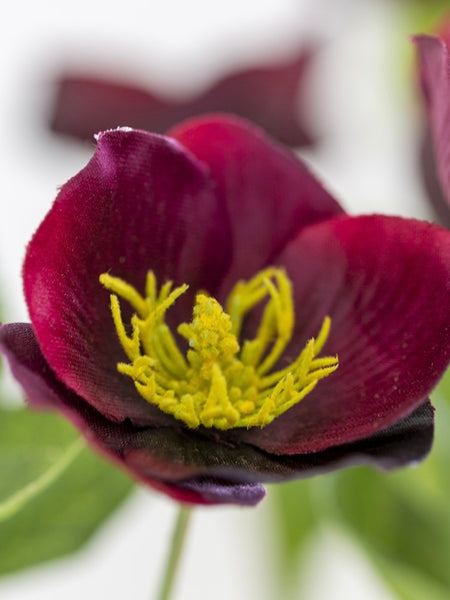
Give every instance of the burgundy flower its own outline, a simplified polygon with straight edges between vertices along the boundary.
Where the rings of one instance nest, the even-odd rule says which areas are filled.
[[[422,35],[414,37],[418,52],[420,82],[424,98],[428,119],[428,124],[421,151],[421,160],[426,190],[438,217],[442,224],[450,228],[450,169],[449,164],[450,142],[450,17],[442,22],[437,36]]]
[[[5,324],[0,330],[0,345],[32,406],[53,407],[63,412],[92,443],[142,481],[183,502],[255,504],[265,495],[261,483],[304,477],[353,464],[370,463],[389,469],[422,459],[431,448],[434,412],[427,398],[450,359],[450,233],[434,225],[413,220],[380,216],[349,217],[295,156],[254,127],[236,118],[217,116],[190,121],[176,128],[167,137],[126,128],[99,133],[96,153],[86,167],[62,187],[53,206],[29,244],[24,267],[24,286],[32,324]]]
[[[258,124],[279,141],[292,146],[301,146],[313,143],[314,138],[303,115],[302,100],[308,68],[314,52],[312,46],[298,51],[296,56],[275,64],[266,64],[253,68],[234,72],[218,81],[211,87],[188,98],[169,99],[158,92],[116,80],[74,73],[62,75],[56,83],[56,96],[51,116],[51,126],[54,131],[89,140],[100,130],[114,128],[123,124],[163,134],[170,127],[189,117],[209,112],[228,112],[246,118]]]

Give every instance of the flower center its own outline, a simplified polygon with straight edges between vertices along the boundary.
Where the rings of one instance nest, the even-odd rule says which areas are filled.
[[[111,311],[118,337],[129,362],[120,362],[117,366],[119,372],[132,378],[137,390],[143,398],[192,428],[202,426],[224,430],[237,427],[264,427],[305,397],[320,381],[338,368],[338,358],[331,356],[317,358],[327,339],[331,322],[329,317],[325,317],[318,336],[309,340],[295,361],[285,368],[270,372],[281,356],[291,338],[294,325],[294,312],[291,283],[283,269],[269,267],[248,281],[239,281],[232,290],[226,304],[226,312],[214,298],[198,292],[195,303],[192,322],[178,325],[177,333],[188,341],[189,349],[184,357],[173,335],[164,320],[166,311],[189,287],[185,284],[172,290],[172,282],[166,282],[159,290],[153,271],[148,271],[145,297],[124,281],[105,273],[100,276],[100,281],[111,293]],[[245,316],[257,305],[265,301],[259,327],[254,339],[238,343]],[[131,334],[127,333],[121,314],[119,296],[130,304],[135,312],[131,319]]]

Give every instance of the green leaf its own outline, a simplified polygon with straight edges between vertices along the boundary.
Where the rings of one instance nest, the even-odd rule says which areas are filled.
[[[87,448],[82,450],[59,475],[54,481],[44,481],[59,460],[61,466],[71,447],[75,448],[74,442],[79,436],[70,425],[58,415],[27,410],[0,410],[0,505],[12,497],[16,500],[26,498],[18,512],[11,511],[11,517],[0,522],[0,536],[2,552],[0,552],[0,574],[4,574],[73,552],[81,547],[104,521],[125,499],[133,486],[132,482],[118,469],[93,453]],[[47,484],[41,492],[28,498],[28,491],[39,482]]]
[[[423,574],[396,561],[390,561],[379,555],[373,556],[375,564],[383,575],[386,583],[388,583],[394,593],[403,600],[448,600],[449,595],[449,591],[448,587],[441,584],[434,579],[427,577]]]
[[[280,584],[284,589],[283,596],[287,597],[290,589],[298,574],[298,567],[302,554],[306,552],[310,542],[326,511],[327,483],[323,477],[305,480],[295,481],[271,486],[267,501],[271,509],[273,529],[271,533],[274,541],[275,557],[278,563],[277,573],[280,577]]]
[[[433,396],[434,403],[437,407],[435,444],[430,456],[417,468],[408,468],[388,474],[374,471],[367,468],[356,468],[341,472],[335,479],[335,495],[336,505],[340,512],[341,519],[362,544],[398,596],[404,600],[435,599],[447,598],[450,587],[450,571],[449,567],[450,547],[450,479],[447,471],[450,460],[450,405],[443,400],[448,393],[448,375]]]
[[[434,404],[438,407],[436,417],[436,438],[432,454],[418,468],[408,468],[390,473],[380,472],[368,467],[353,468],[314,478],[273,487],[269,494],[275,526],[275,550],[282,584],[289,590],[290,576],[298,567],[301,556],[307,549],[311,538],[321,524],[333,519],[360,542],[394,593],[403,600],[447,600],[450,583],[449,557],[450,553],[450,481],[448,474],[450,458],[450,370],[433,395]]]

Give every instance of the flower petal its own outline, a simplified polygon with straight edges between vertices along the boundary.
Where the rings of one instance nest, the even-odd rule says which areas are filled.
[[[56,93],[51,115],[50,127],[54,131],[90,141],[95,133],[122,125],[158,133],[163,133],[181,118],[185,118],[177,103],[151,91],[119,81],[86,75],[64,74],[55,82]]]
[[[199,496],[205,504],[237,504],[243,506],[255,506],[265,497],[266,493],[264,486],[259,483],[237,483],[211,479],[212,480],[199,478],[191,481],[186,481],[176,486],[172,485],[173,490],[182,490],[186,499],[188,491]],[[199,503],[199,501],[194,500],[195,503]]]
[[[148,453],[144,470],[140,468],[139,461],[127,461],[128,448],[142,443],[142,433],[128,424],[119,424],[110,422],[57,380],[42,354],[30,324],[15,323],[0,326],[0,349],[8,359],[13,374],[22,387],[31,405],[41,408],[55,408],[62,412],[83,434],[90,443],[145,483],[181,502],[201,504],[233,503],[243,505],[256,505],[266,494],[260,483],[228,481],[212,477],[189,478],[198,472],[198,467],[177,465],[161,459],[156,452],[155,457]],[[152,430],[146,429],[145,434],[151,439]],[[151,464],[152,476],[147,472]],[[180,475],[188,479],[180,480]]]
[[[449,48],[444,39],[431,36],[421,35],[414,38],[418,53],[420,78],[425,99],[434,145],[434,152],[438,177],[450,211],[450,75],[450,59]]]
[[[191,107],[187,106],[183,119],[202,114],[217,112],[227,112],[246,119],[258,125],[274,138],[284,144],[295,147],[313,144],[314,137],[310,130],[310,123],[302,113],[308,68],[315,55],[315,48],[301,48],[297,54],[288,60],[247,70],[234,72],[220,80],[204,92],[192,100]],[[178,119],[172,123],[179,123],[182,119]]]
[[[131,470],[155,478],[155,467],[163,469],[164,477],[173,481],[182,474],[182,468],[190,468],[192,481],[206,477],[225,478],[235,482],[280,482],[296,478],[304,478],[355,465],[370,464],[385,469],[391,469],[418,462],[426,457],[432,446],[434,427],[434,409],[427,400],[409,415],[389,427],[366,438],[351,443],[339,445],[319,452],[291,455],[271,455],[245,444],[223,445],[220,440],[214,442],[194,433],[190,435],[162,428],[151,431],[147,430],[135,438],[126,451],[126,464]]]
[[[77,426],[90,443],[140,480],[182,502],[210,503],[227,502],[252,505],[261,500],[264,493],[259,481],[276,482],[325,472],[350,465],[370,463],[385,468],[399,466],[422,459],[430,449],[433,432],[433,411],[429,403],[424,404],[411,415],[391,427],[364,440],[330,449],[319,453],[293,456],[273,456],[245,444],[233,444],[219,438],[213,440],[199,433],[177,427],[136,428],[130,422],[118,423],[109,421],[56,379],[41,353],[30,324],[8,324],[0,328],[0,348],[7,357],[14,375],[21,384],[31,405],[52,407],[59,410]]]
[[[116,366],[124,357],[111,317],[108,294],[99,283],[99,275],[104,272],[120,277],[144,292],[146,270],[153,269],[160,284],[170,278],[177,284],[188,282],[192,288],[169,312],[180,320],[190,317],[194,290],[205,287],[213,293],[228,262],[229,248],[227,218],[212,191],[212,186],[204,167],[173,140],[139,131],[121,129],[99,134],[97,151],[86,167],[63,186],[52,208],[29,244],[24,267],[25,292],[31,318],[44,355],[59,379],[104,414],[118,421],[128,417],[142,424],[152,423],[156,412],[136,391],[131,380],[118,373]]]
[[[251,277],[263,266],[270,262],[273,258],[299,230],[309,224],[341,214],[343,210],[312,175],[306,167],[295,155],[266,136],[263,131],[242,120],[222,115],[190,120],[167,133],[179,141],[210,168],[212,177],[216,184],[218,196],[227,208],[231,223],[233,238],[233,261],[224,286],[229,288],[238,279]]]
[[[307,228],[288,246],[275,263],[285,266],[293,282],[296,311],[296,332],[285,356],[296,357],[309,338],[317,334],[325,314],[331,317],[331,333],[325,349],[326,353],[339,356],[339,367],[336,372],[319,382],[315,389],[303,400],[263,429],[252,429],[234,434],[236,439],[278,454],[293,454],[315,452],[370,436],[408,415],[423,402],[444,372],[450,360],[450,232],[428,223],[392,217],[365,216],[338,218]]]
[[[278,63],[234,72],[218,81],[209,88],[189,98],[171,100],[157,92],[118,81],[73,74],[62,75],[56,83],[56,95],[51,117],[52,130],[89,140],[97,131],[125,124],[129,126],[159,133],[163,133],[175,124],[194,115],[218,111],[233,113],[257,123],[277,139],[286,144],[296,146],[310,144],[314,141],[306,120],[300,113],[305,84],[305,74],[314,54],[314,48],[302,48],[291,58]]]

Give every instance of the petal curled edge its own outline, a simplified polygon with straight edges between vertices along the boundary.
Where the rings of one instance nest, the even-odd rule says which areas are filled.
[[[315,389],[299,403],[263,429],[256,428],[236,433],[236,439],[278,454],[292,454],[316,452],[367,437],[405,417],[423,403],[444,372],[450,361],[450,232],[429,223],[393,217],[364,216],[338,218],[306,228],[274,262],[286,268],[293,284],[296,313],[296,328],[291,345],[287,348],[286,357],[296,357],[309,338],[316,335],[325,316],[331,316],[331,332],[324,351],[328,355],[338,354],[339,364],[337,371],[318,383]]]
[[[240,278],[249,278],[264,266],[306,225],[344,213],[342,209],[294,154],[271,139],[260,129],[240,119],[224,115],[214,115],[187,121],[167,133],[176,139],[209,167],[217,188],[217,194],[229,214],[232,231],[232,262],[224,284],[225,292]]]
[[[140,480],[182,502],[256,504],[265,494],[260,481],[276,482],[309,476],[356,464],[373,464],[383,468],[397,467],[423,459],[430,449],[433,435],[433,410],[428,402],[419,407],[411,416],[397,423],[389,429],[356,443],[339,446],[320,453],[294,456],[278,456],[269,454],[247,444],[234,444],[226,440],[213,440],[202,434],[177,427],[137,428],[129,422],[117,423],[107,419],[58,381],[46,362],[38,346],[31,326],[27,324],[11,324],[0,327],[0,348],[9,360],[13,374],[22,386],[31,405],[56,409],[64,413],[94,446]]]
[[[62,187],[52,207],[28,246],[24,267],[24,288],[31,319],[43,353],[58,378],[99,411],[111,418],[121,420],[127,417],[140,424],[151,424],[163,415],[138,395],[131,380],[117,372],[117,363],[125,358],[114,327],[109,306],[109,295],[99,282],[99,275],[105,271],[124,279],[143,293],[147,269],[153,269],[160,284],[172,278],[175,285],[186,282],[192,287],[168,313],[178,322],[191,317],[193,295],[196,289],[207,289],[213,294],[229,259],[229,239],[227,217],[215,196],[205,167],[173,140],[136,130],[121,129],[100,133],[95,155],[84,169]],[[122,308],[128,316],[128,306]]]
[[[450,57],[449,48],[442,38],[422,35],[414,38],[418,53],[419,67],[419,73],[427,110],[433,139],[437,174],[450,211],[450,83]],[[439,194],[437,200],[439,207]]]

